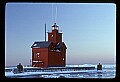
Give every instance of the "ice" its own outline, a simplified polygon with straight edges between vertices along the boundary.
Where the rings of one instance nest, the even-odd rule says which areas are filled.
[[[97,64],[84,64],[80,65],[66,65],[66,67],[93,67],[97,68]],[[114,63],[113,65],[109,64],[102,64],[102,68],[116,68],[116,65]]]
[[[97,67],[97,65],[87,64],[84,64],[80,65],[66,65],[66,67]]]
[[[103,68],[116,68],[116,65],[113,65],[103,64]]]
[[[37,72],[39,71],[35,72],[27,72],[16,74],[15,74],[12,72],[5,72],[5,76],[7,77],[11,77],[16,78],[14,77],[23,78],[115,78],[116,74],[116,65],[103,64],[102,68],[103,67],[104,68],[100,71],[97,71],[96,66],[97,68],[97,65],[91,64],[84,64],[80,65],[66,65],[66,67],[91,67],[89,66],[93,67],[94,65],[95,69],[93,70],[86,70],[72,71],[61,71],[47,72],[48,71],[44,72]],[[23,67],[26,68],[38,68],[36,67]],[[4,68],[6,69],[10,69],[12,68]],[[11,67],[13,68],[11,69],[15,68],[17,67]]]

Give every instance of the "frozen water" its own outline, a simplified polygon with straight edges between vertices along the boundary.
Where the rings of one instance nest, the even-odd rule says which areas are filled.
[[[102,66],[103,68],[101,72],[96,70],[97,65],[89,64],[85,64],[81,65],[66,65],[66,67],[91,67],[89,66],[93,67],[94,65],[95,69],[93,70],[86,70],[72,71],[61,71],[47,72],[27,72],[16,74],[15,74],[12,72],[5,72],[5,75],[6,77],[17,78],[15,77],[20,78],[115,78],[116,74],[116,65],[108,65],[106,64],[105,66],[105,64]],[[23,67],[26,68],[34,68],[32,67]],[[14,68],[16,67],[11,67]],[[5,68],[8,69],[10,68]]]

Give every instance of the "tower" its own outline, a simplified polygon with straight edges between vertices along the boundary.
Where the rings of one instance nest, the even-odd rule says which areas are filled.
[[[59,31],[59,26],[55,25],[57,24],[55,22],[54,25],[52,27],[52,32],[48,32],[48,41],[53,42],[54,47],[55,46],[60,42],[62,42],[62,33],[59,33],[58,29]]]

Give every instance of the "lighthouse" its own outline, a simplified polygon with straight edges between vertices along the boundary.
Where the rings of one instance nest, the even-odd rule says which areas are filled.
[[[56,23],[54,23],[52,27],[52,31],[50,32],[48,32],[48,40],[47,42],[45,38],[45,41],[38,41],[33,43],[31,47],[32,49],[32,66],[35,67],[40,67],[44,68],[51,67],[65,67],[66,63],[66,50],[67,48],[65,44],[62,40],[62,33],[59,32],[59,25],[58,27]]]

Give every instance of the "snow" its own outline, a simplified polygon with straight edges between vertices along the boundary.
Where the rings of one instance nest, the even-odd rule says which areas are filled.
[[[23,68],[40,68],[38,67],[29,67],[23,66]],[[18,67],[11,67],[9,68],[4,68],[7,69],[14,69]]]
[[[37,46],[37,44],[32,45],[35,46]]]
[[[66,65],[66,67],[96,67],[97,69],[97,65],[88,64],[84,64],[82,65]]]
[[[59,78],[60,76],[64,76],[66,78],[115,78],[116,72],[116,65],[109,65],[105,64],[107,65],[104,64],[103,66],[103,70],[99,71],[96,70],[98,69],[90,70],[86,70],[72,71],[61,71],[47,72],[48,71],[44,72],[27,72],[15,74],[12,72],[5,72],[5,76],[8,77],[12,77],[10,76],[14,77],[16,76],[18,77],[22,76],[24,78],[29,76],[30,78],[34,78],[32,77],[36,78],[36,77],[40,78],[40,76],[44,78]],[[81,65],[66,65],[66,67],[91,67],[89,66],[93,67],[93,66],[97,67],[96,65],[90,64],[85,64]],[[26,68],[39,68],[37,67],[23,67]],[[12,69],[17,67],[12,67],[10,68],[4,68],[7,69]],[[58,68],[57,66],[56,68]]]
[[[98,74],[96,70],[82,70],[80,71],[63,71],[49,72],[26,72],[18,74],[14,74],[11,72],[6,72],[5,75],[6,77],[11,76],[24,76],[31,75],[35,75],[40,74],[38,75],[42,74],[41,77],[48,78],[59,78],[60,76],[64,76],[66,78],[113,78],[116,76],[114,75],[116,74],[112,73],[111,72],[112,76],[108,76],[111,74],[103,74],[105,73],[108,71],[106,70],[101,71],[104,73],[102,74]],[[74,74],[75,73],[79,73],[78,74]],[[48,75],[51,74],[53,75]],[[72,74],[70,73],[74,73]],[[67,73],[69,74],[66,74]]]
[[[97,63],[96,65],[94,64],[84,64],[80,65],[66,65],[66,67],[93,67],[97,68]],[[116,68],[116,65],[103,64],[102,66],[103,70],[105,68]],[[40,68],[38,67],[28,67],[24,66],[24,68]],[[16,67],[12,67],[8,68],[8,67],[4,69],[18,68]],[[60,67],[51,67],[54,68],[62,68]],[[39,62],[37,61],[32,61],[35,62]],[[51,68],[50,66],[49,68]]]
[[[54,50],[57,52],[62,52],[59,50]]]
[[[97,64],[84,64],[80,65],[66,65],[66,67],[93,67],[97,68]],[[102,63],[102,68],[116,68],[116,65],[103,64]]]
[[[15,74],[12,72],[5,72],[5,76],[20,76],[27,75],[40,74],[49,74],[62,73],[73,73],[82,72],[80,73],[84,72],[95,73],[98,71],[94,70],[83,70],[79,71],[61,71],[49,72],[27,72]]]

